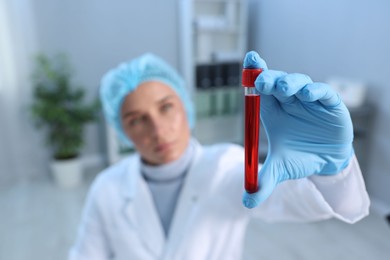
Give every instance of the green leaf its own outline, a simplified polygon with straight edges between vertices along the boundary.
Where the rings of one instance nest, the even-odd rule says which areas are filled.
[[[38,128],[43,128],[47,135],[46,140],[47,145],[51,147],[54,158],[71,158],[77,156],[84,144],[83,139],[83,131],[86,124],[97,119],[98,112],[101,108],[97,100],[88,104],[85,100],[85,89],[72,83],[73,70],[65,54],[58,54],[52,57],[49,57],[43,54],[38,54],[35,59],[35,67],[31,77],[34,86],[33,95],[34,101],[30,108],[32,117]]]

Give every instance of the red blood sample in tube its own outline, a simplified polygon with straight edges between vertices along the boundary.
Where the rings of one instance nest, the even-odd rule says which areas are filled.
[[[249,193],[254,193],[258,191],[258,160],[259,140],[260,118],[260,95],[255,88],[254,85],[255,80],[262,71],[262,69],[245,69],[244,67],[242,74],[242,86],[245,87],[245,139],[244,143],[245,153],[245,190]]]
[[[244,143],[245,151],[245,188],[248,193],[253,193],[258,191],[258,144],[259,140],[260,100],[260,95],[245,95],[245,145]]]

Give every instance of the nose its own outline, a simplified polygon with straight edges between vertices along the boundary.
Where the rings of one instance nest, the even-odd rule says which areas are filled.
[[[166,122],[162,118],[157,116],[154,116],[150,118],[150,132],[153,137],[158,139],[163,136],[165,135],[167,126]]]

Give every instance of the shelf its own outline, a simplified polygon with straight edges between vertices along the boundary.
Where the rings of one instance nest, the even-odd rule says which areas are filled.
[[[240,70],[242,60],[247,50],[247,0],[187,0],[181,7],[182,41],[182,64],[187,67],[183,69],[185,78],[189,83],[193,99],[197,106],[197,121],[194,133],[201,143],[207,144],[221,142],[232,142],[242,144],[243,131],[242,118],[242,112],[237,108],[241,105],[239,97],[241,88],[237,86],[236,91],[228,87],[217,87],[216,79],[224,81],[223,85],[233,85],[232,77],[241,74]],[[222,69],[224,77],[219,76],[220,70],[214,68],[209,71],[200,71],[199,67],[224,65],[234,62],[238,64],[232,72],[231,68],[228,72]],[[239,78],[234,84],[239,84]],[[206,82],[202,86],[201,82]]]
[[[221,17],[205,16],[201,16],[194,18],[193,25],[194,31],[195,33],[210,32],[217,32],[222,33],[237,34],[241,33],[239,26],[238,27],[236,22],[230,21],[226,18],[222,16]]]
[[[205,27],[200,27],[202,28],[196,27],[193,32],[195,36],[201,34],[205,34],[216,33],[221,34],[232,35],[236,36],[240,35],[244,36],[245,35],[236,28],[222,28],[214,27],[216,28],[209,27],[211,28]]]

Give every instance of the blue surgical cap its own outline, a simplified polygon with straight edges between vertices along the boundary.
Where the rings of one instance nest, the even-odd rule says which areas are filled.
[[[160,58],[152,54],[147,53],[126,63],[122,63],[117,67],[107,72],[103,77],[101,82],[100,95],[101,100],[105,117],[108,122],[116,131],[122,143],[131,147],[133,146],[132,142],[123,130],[121,122],[121,108],[124,100],[127,95],[132,92],[142,83],[148,81],[158,81],[166,84],[172,88],[177,94],[183,103],[186,113],[188,122],[191,129],[195,126],[195,117],[193,104],[191,100],[183,79],[175,70]]]

